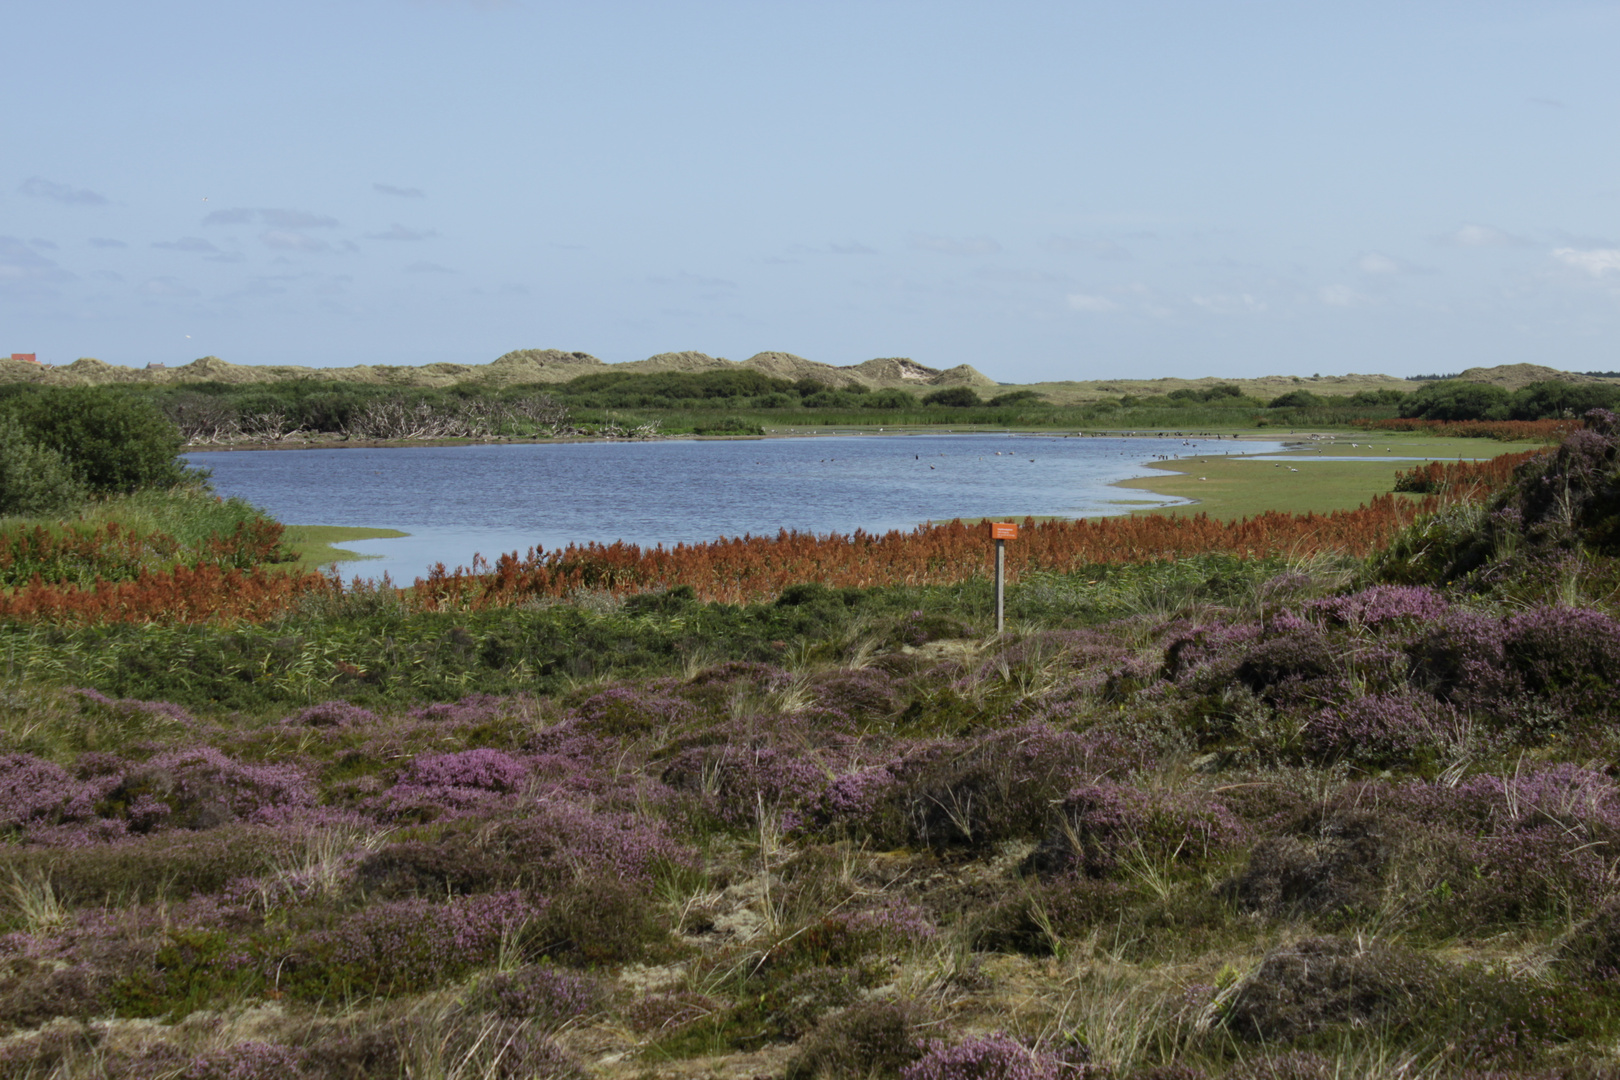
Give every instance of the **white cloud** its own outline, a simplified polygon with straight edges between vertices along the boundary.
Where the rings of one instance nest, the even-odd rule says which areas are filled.
[[[832,254],[850,255],[864,255],[877,254],[876,250],[861,243],[853,242],[843,244],[835,242],[828,247]]]
[[[1374,252],[1362,254],[1355,262],[1356,267],[1363,273],[1378,275],[1391,275],[1400,273],[1402,268],[1400,262],[1390,257]]]
[[[414,187],[404,187],[378,182],[372,185],[374,190],[379,193],[396,197],[411,198],[425,198],[425,193],[422,189]]]
[[[261,234],[260,239],[265,245],[274,249],[313,252],[322,252],[330,250],[330,246],[327,242],[289,230],[271,229]]]
[[[118,239],[101,237],[93,237],[88,241],[93,247],[102,248],[127,248],[128,244]]]
[[[198,291],[186,286],[177,279],[172,277],[151,278],[137,288],[137,292],[150,296],[165,298],[171,298],[190,297],[198,295]]]
[[[394,223],[388,231],[377,233],[365,234],[366,239],[394,241],[418,241],[434,237],[438,234],[433,230],[420,230],[412,229],[399,223]]]
[[[1110,238],[1084,238],[1053,236],[1043,244],[1046,249],[1058,253],[1085,253],[1103,261],[1121,262],[1133,260],[1131,251]]]
[[[404,267],[405,272],[410,273],[445,274],[453,274],[457,272],[440,264],[424,261],[419,261]]]
[[[1369,298],[1353,289],[1341,284],[1322,286],[1318,291],[1318,297],[1322,302],[1331,306],[1344,307],[1353,307],[1369,302]]]
[[[1247,314],[1264,312],[1267,308],[1267,304],[1248,293],[1233,294],[1194,295],[1190,297],[1193,304],[1207,311],[1218,314]]]
[[[1489,226],[1474,224],[1467,224],[1450,233],[1437,237],[1435,242],[1443,246],[1462,247],[1520,247],[1527,246],[1529,241]]]
[[[1098,313],[1113,311],[1117,309],[1119,305],[1108,298],[1089,294],[1077,293],[1066,296],[1066,304],[1070,309],[1080,311]]]
[[[74,188],[70,185],[47,180],[36,176],[28,179],[18,189],[20,193],[31,197],[47,199],[70,205],[102,205],[108,202],[107,198],[88,189]]]
[[[991,237],[985,236],[958,238],[921,234],[913,234],[908,241],[913,249],[952,255],[965,255],[972,256],[994,254],[1001,250],[1000,244]]]
[[[259,223],[275,229],[291,230],[309,228],[325,228],[336,227],[339,223],[336,218],[305,211],[281,208],[259,208],[238,207],[214,211],[203,219],[203,225],[223,225]]]
[[[1565,264],[1584,271],[1593,276],[1600,276],[1611,271],[1620,271],[1620,249],[1609,248],[1584,250],[1572,248],[1561,248],[1553,251],[1552,256]]]
[[[0,284],[65,280],[72,276],[62,269],[53,261],[41,255],[32,247],[19,238],[8,236],[0,236]]]
[[[161,241],[153,242],[151,246],[155,248],[185,252],[202,253],[216,253],[220,250],[212,243],[205,239],[194,237],[183,237],[175,241]]]

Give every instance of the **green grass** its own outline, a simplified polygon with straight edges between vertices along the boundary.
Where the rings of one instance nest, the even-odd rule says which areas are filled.
[[[96,528],[114,522],[138,534],[163,533],[178,541],[183,549],[195,549],[216,535],[229,534],[238,524],[263,515],[259,510],[241,499],[223,499],[201,486],[178,486],[170,489],[153,489],[93,500],[80,507],[72,517],[33,518],[0,517],[0,528],[41,525],[58,532],[68,524],[80,524]]]
[[[287,525],[283,544],[298,554],[294,566],[299,570],[319,569],[335,563],[378,558],[382,556],[363,554],[348,550],[337,545],[355,541],[406,537],[407,533],[391,529],[356,527],[307,525]]]
[[[1366,434],[1338,434],[1333,442],[1320,441],[1288,454],[1289,461],[1270,461],[1224,455],[1224,441],[1218,451],[1150,465],[1159,475],[1121,482],[1120,487],[1197,500],[1192,506],[1154,507],[1135,513],[1206,513],[1217,518],[1244,518],[1270,511],[1290,513],[1324,513],[1357,507],[1373,497],[1391,492],[1397,474],[1425,461],[1487,458],[1539,448],[1539,444],[1476,439],[1446,439],[1395,433],[1380,434],[1369,444]],[[1365,462],[1312,460],[1318,457],[1367,457]],[[1422,460],[1378,461],[1382,456],[1396,456]],[[1257,437],[1279,437],[1259,432]]]

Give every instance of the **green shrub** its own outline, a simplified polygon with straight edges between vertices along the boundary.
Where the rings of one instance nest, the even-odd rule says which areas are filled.
[[[926,395],[922,398],[922,404],[952,407],[972,407],[984,404],[972,387],[959,386],[945,388]]]
[[[30,439],[20,423],[0,413],[0,515],[40,516],[55,513],[66,509],[84,498],[85,490],[60,452]]]
[[[144,487],[168,486],[181,482],[187,475],[177,456],[184,445],[180,431],[152,402],[113,389],[102,387],[27,387],[24,392],[14,392],[0,406],[22,429],[28,439],[62,456],[78,480],[95,493],[128,493]]]

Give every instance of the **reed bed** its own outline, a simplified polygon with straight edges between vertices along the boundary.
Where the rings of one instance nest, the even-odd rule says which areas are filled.
[[[1410,418],[1385,419],[1352,421],[1356,426],[1381,430],[1423,433],[1438,436],[1465,438],[1487,438],[1502,441],[1528,441],[1553,443],[1584,427],[1583,421],[1576,419],[1506,420],[1477,420],[1455,421]]]

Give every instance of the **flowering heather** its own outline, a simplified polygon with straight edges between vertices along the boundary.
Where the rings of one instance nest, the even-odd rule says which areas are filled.
[[[901,1080],[1056,1080],[1067,1073],[1073,1075],[1071,1069],[1061,1065],[1050,1055],[1037,1052],[1001,1033],[997,1033],[952,1044],[937,1040],[929,1042],[922,1057],[900,1071]]]
[[[1455,739],[1464,721],[1454,708],[1425,694],[1408,692],[1370,694],[1315,712],[1305,720],[1302,734],[1308,752],[1322,760],[1343,759],[1376,762],[1400,762],[1421,749],[1441,746]]]
[[[486,977],[475,988],[468,1000],[469,1005],[508,1019],[531,1019],[543,1029],[552,1030],[588,1012],[603,999],[602,988],[596,980],[576,973],[545,966],[536,965]]]
[[[690,703],[678,697],[649,694],[631,687],[617,686],[589,697],[571,710],[571,715],[589,733],[605,736],[622,736],[642,734],[676,727],[693,719],[696,711]]]
[[[1450,602],[1435,590],[1422,586],[1385,586],[1372,587],[1350,594],[1322,599],[1307,605],[1333,623],[1369,629],[1378,628],[1389,622],[1400,620],[1432,621],[1447,612],[1451,606]]]
[[[1242,823],[1219,802],[1198,792],[1174,793],[1147,790],[1106,781],[1071,790],[1059,809],[1059,824],[1030,858],[1031,867],[1049,875],[1073,870],[1094,878],[1108,877],[1123,865],[1177,861],[1194,862],[1234,845],[1247,835]]]
[[[0,754],[0,827],[11,829],[26,825],[55,823],[66,820],[77,820],[93,816],[95,802],[100,793],[96,786],[76,779],[59,766],[26,754]]]
[[[431,788],[472,788],[502,792],[511,791],[519,786],[528,773],[526,764],[500,751],[486,747],[452,753],[424,755],[416,759],[401,775],[400,784]]]
[[[363,728],[377,723],[379,718],[369,710],[337,699],[308,707],[284,719],[283,723],[292,726],[301,726],[323,728]]]
[[[1553,698],[1570,710],[1586,714],[1611,714],[1620,701],[1620,623],[1600,612],[1576,608],[1550,607],[1520,613],[1509,618],[1503,634],[1503,654],[1528,691]]]
[[[901,690],[888,673],[872,668],[836,672],[813,679],[809,687],[817,706],[849,717],[858,724],[886,719],[898,711],[903,701]]]
[[[523,818],[502,823],[494,833],[489,846],[518,865],[536,882],[557,883],[597,879],[647,884],[662,865],[689,866],[695,862],[691,851],[669,836],[664,822],[643,820],[635,814],[596,810],[573,801],[545,801],[526,806]]]
[[[762,807],[769,811],[791,811],[796,819],[822,795],[830,780],[827,766],[798,750],[778,747],[725,744],[690,748],[673,757],[661,772],[661,780],[674,789],[698,792],[706,809],[725,823],[738,824],[754,820]]]
[[[981,846],[1008,839],[1040,836],[1044,832],[1053,802],[1076,784],[1129,764],[1130,759],[1116,759],[1102,753],[1116,738],[1105,733],[1061,731],[1041,722],[967,739],[919,742],[897,749],[889,762],[851,771],[829,783],[820,814],[823,819],[883,843],[897,845],[919,843],[934,847]]]
[[[388,994],[425,989],[447,977],[494,961],[504,939],[544,912],[546,903],[519,890],[453,898],[444,902],[414,899],[375,903],[344,919],[335,929],[310,932],[297,945],[292,964],[296,981],[312,993],[352,991]]]
[[[130,771],[105,797],[98,809],[102,814],[128,819],[132,831],[145,832],[165,826],[198,829],[210,828],[235,820],[272,822],[285,819],[290,813],[314,805],[314,788],[302,769],[289,765],[251,765],[238,762],[211,747],[202,746],[158,754]]]

